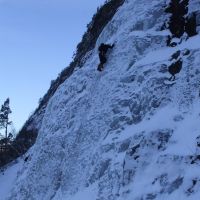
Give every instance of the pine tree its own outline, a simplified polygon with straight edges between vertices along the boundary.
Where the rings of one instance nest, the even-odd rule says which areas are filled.
[[[12,112],[9,106],[10,101],[8,97],[2,106],[0,112],[0,128],[3,129],[1,128],[5,129],[5,136],[6,142],[9,138],[8,129],[9,125],[13,124],[12,123],[12,121],[9,121],[9,116]]]

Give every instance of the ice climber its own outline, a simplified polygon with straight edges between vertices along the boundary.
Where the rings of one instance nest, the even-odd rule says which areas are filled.
[[[98,71],[102,71],[103,70],[103,66],[107,61],[106,54],[109,48],[112,49],[114,46],[114,44],[112,45],[101,43],[101,44],[98,49],[99,53],[100,64],[99,64],[97,69]]]

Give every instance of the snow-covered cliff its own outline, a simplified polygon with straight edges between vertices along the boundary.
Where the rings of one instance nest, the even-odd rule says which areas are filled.
[[[36,143],[28,152],[30,156],[29,161],[18,167],[18,173],[8,196],[7,200],[122,200],[179,199],[198,199],[200,195],[199,148],[200,124],[199,126],[200,116],[199,88],[200,80],[200,38],[199,34],[188,39],[183,39],[174,47],[167,47],[166,42],[170,33],[167,29],[162,31],[163,24],[169,19],[169,15],[163,11],[170,2],[165,0],[126,0],[99,36],[95,48],[85,55],[85,62],[81,68],[76,68],[72,75],[63,83],[59,87],[48,103],[44,114]],[[100,73],[96,70],[98,63],[98,47],[101,42],[108,43],[115,43],[113,50],[109,52],[108,59],[104,71]],[[176,82],[168,84],[168,67],[173,61],[174,53],[183,61],[182,70],[176,77]],[[190,0],[188,14],[200,9],[200,2],[196,0]]]

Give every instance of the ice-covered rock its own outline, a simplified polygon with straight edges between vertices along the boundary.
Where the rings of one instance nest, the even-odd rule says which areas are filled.
[[[73,73],[57,90],[49,101],[44,114],[36,143],[29,151],[31,159],[20,168],[17,178],[9,196],[8,200],[104,200],[139,200],[166,199],[171,200],[178,199],[198,199],[200,195],[200,175],[198,167],[200,160],[198,156],[200,128],[199,124],[200,118],[199,85],[200,77],[200,36],[197,35],[181,42],[175,47],[167,47],[166,41],[169,34],[168,30],[161,31],[162,24],[170,17],[163,11],[169,2],[164,0],[126,0],[102,32],[98,39],[95,47],[87,56],[86,62],[81,67],[76,69]],[[103,72],[99,73],[96,69],[98,64],[98,47],[101,42],[110,43],[115,42],[115,46],[108,56],[108,61]],[[172,63],[173,55],[180,50],[178,57],[183,60],[182,68],[174,84],[166,84],[165,80],[169,79],[168,66]],[[194,7],[199,1],[190,1],[190,11]]]

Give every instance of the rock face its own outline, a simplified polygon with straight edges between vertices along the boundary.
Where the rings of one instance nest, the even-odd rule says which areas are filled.
[[[74,70],[73,74],[61,84],[48,102],[39,129],[38,137],[35,144],[29,151],[30,159],[20,168],[17,179],[7,200],[78,200],[82,199],[93,200],[125,200],[180,199],[198,199],[200,195],[199,152],[200,129],[199,125],[200,115],[199,89],[200,61],[200,36],[197,35],[186,40],[182,39],[175,47],[168,47],[166,42],[170,32],[166,30],[161,31],[164,22],[169,19],[168,14],[164,12],[169,2],[164,0],[126,0],[106,26],[98,38],[95,48],[85,55],[85,61],[79,69]],[[115,47],[108,54],[108,61],[103,72],[99,72],[95,69],[98,65],[98,47],[101,42],[108,43],[115,43]],[[182,59],[182,67],[180,73],[176,75],[176,82],[169,84],[165,81],[169,78],[168,69],[174,59]],[[200,2],[190,0],[188,13],[197,12],[196,5]]]
[[[42,122],[46,109],[48,103],[50,99],[55,93],[61,84],[72,75],[75,69],[82,67],[85,62],[90,54],[89,52],[95,48],[96,41],[101,33],[105,27],[110,21],[117,11],[119,7],[123,4],[125,0],[110,0],[106,1],[104,5],[97,9],[97,13],[93,15],[91,22],[87,26],[87,30],[84,34],[81,41],[77,46],[76,53],[73,60],[69,65],[69,66],[63,69],[56,79],[51,81],[50,87],[44,96],[40,99],[39,104],[37,108],[34,112],[29,118],[24,125],[13,142],[12,147],[10,146],[6,153],[0,154],[0,167],[4,166],[12,161],[16,160],[19,157],[26,153],[30,147],[34,144],[41,126]]]

